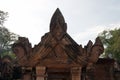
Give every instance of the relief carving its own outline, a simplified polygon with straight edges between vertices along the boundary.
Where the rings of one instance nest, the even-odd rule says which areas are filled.
[[[100,54],[102,54],[104,50],[103,45],[99,37],[97,37],[95,42],[93,45],[92,41],[89,41],[87,45],[83,48],[82,45],[78,45],[69,35],[67,32],[67,26],[66,24],[63,16],[59,9],[57,9],[54,14],[51,20],[50,25],[50,32],[46,33],[41,39],[41,42],[39,44],[32,48],[30,43],[28,39],[24,37],[20,37],[17,42],[13,44],[13,51],[16,55],[18,60],[18,62],[20,65],[35,66],[35,65],[43,63],[44,61],[48,61],[53,60],[53,63],[58,63],[54,61],[60,60],[62,64],[62,62],[67,64],[70,60],[71,64],[74,63],[78,65],[85,66],[90,66],[97,62],[98,58],[99,58]]]

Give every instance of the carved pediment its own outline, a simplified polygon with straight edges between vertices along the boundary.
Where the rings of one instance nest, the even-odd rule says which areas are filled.
[[[35,50],[36,57],[34,56],[35,59],[37,57],[37,53],[38,55],[38,57],[40,53],[41,55],[40,61],[40,63],[44,63],[44,62],[41,62],[42,61],[48,61],[46,62],[45,62],[46,64],[47,62],[51,63],[59,63],[57,62],[63,63],[67,63],[72,59],[67,55],[69,54],[69,50],[71,49],[75,49],[72,51],[76,50],[76,52],[73,52],[76,54],[73,54],[74,58],[75,56],[77,57],[76,53],[80,53],[79,52],[79,48],[78,47],[79,45],[70,37],[66,31],[67,31],[67,26],[66,24],[63,16],[59,9],[57,9],[54,14],[51,20],[50,25],[50,32],[46,33],[41,39],[41,41],[38,45],[42,46],[38,48],[40,49],[36,50],[35,48],[33,51]],[[73,48],[69,48],[68,46],[75,47]],[[45,49],[42,52],[41,48]],[[40,52],[38,53],[36,52]],[[33,58],[32,60],[34,60]]]
[[[47,66],[51,64],[52,65],[60,64],[58,65],[64,64],[68,65],[68,64],[73,66],[73,64],[78,65],[87,65],[89,63],[95,63],[97,60],[99,56],[103,51],[104,50],[103,45],[98,37],[96,40],[94,44],[90,41],[89,42],[83,49],[82,46],[77,44],[69,35],[67,32],[67,26],[66,24],[63,16],[59,9],[57,9],[53,15],[52,19],[51,17],[50,27],[50,31],[44,35],[41,39],[41,42],[33,48],[30,47],[30,44],[28,40],[29,39],[23,38],[24,41],[21,40],[22,38],[19,39],[18,42],[13,45],[13,50],[18,46],[14,46],[14,45],[23,44],[19,46],[18,47],[22,47],[24,52],[27,51],[27,55],[25,55],[25,59],[23,58],[19,60],[19,62],[24,62],[19,64],[21,65],[28,66],[42,65]],[[20,50],[18,48],[17,50],[20,52]],[[25,45],[24,43],[25,41]],[[22,53],[18,53],[20,54]],[[26,58],[26,62],[25,60]]]

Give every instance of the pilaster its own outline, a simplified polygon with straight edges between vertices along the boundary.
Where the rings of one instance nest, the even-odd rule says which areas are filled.
[[[71,76],[72,80],[81,80],[81,68],[83,67],[72,67],[71,70]]]

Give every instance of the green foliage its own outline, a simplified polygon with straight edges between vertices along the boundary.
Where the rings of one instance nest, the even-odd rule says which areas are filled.
[[[8,18],[8,13],[6,12],[4,12],[0,10],[0,27],[3,26],[4,21],[6,21],[7,16]]]
[[[13,55],[11,50],[11,46],[13,43],[14,42],[15,42],[18,37],[19,36],[11,32],[6,28],[3,26],[3,24],[7,17],[8,13],[6,12],[0,11],[0,56],[9,55],[12,57],[14,57],[14,55]]]
[[[11,32],[6,28],[4,27],[0,27],[0,48],[3,49],[9,49],[11,45],[16,39],[16,38],[19,36]]]
[[[118,61],[120,62],[120,28],[118,29],[110,30],[106,30],[99,34],[99,36],[101,39],[105,47],[105,57],[109,57],[113,58]]]
[[[8,51],[6,51],[2,53],[1,57],[8,56],[9,56],[13,59],[15,59],[15,54],[12,54],[14,53],[10,50]]]

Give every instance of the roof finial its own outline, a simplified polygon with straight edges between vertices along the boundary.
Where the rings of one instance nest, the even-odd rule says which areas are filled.
[[[60,8],[57,8],[51,19],[50,26],[50,32],[51,32],[56,28],[54,27],[59,27],[57,26],[58,24],[60,28],[61,27],[64,32],[66,32],[67,27],[63,16],[60,10],[58,9]]]

